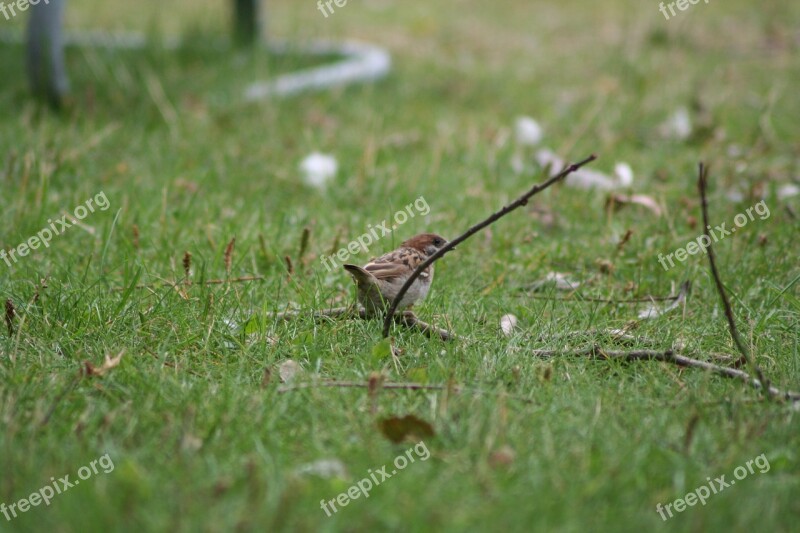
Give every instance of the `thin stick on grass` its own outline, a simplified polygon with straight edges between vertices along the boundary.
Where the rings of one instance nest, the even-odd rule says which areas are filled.
[[[206,285],[214,285],[232,283],[238,283],[254,281],[261,281],[265,279],[264,276],[247,276],[230,279],[217,279],[207,280],[203,283]],[[140,284],[135,286],[136,289],[150,289],[160,287],[168,287],[177,288],[186,282],[182,281],[175,282],[167,280],[161,282],[152,284]],[[117,292],[126,290],[128,287],[115,287],[113,291]]]
[[[314,319],[329,318],[334,318],[349,315],[363,319],[367,318],[364,309],[355,309],[351,306],[346,306],[327,309],[311,313],[303,310],[291,310],[272,314],[270,317],[288,321],[296,318],[311,315]],[[460,337],[446,329],[443,329],[423,321],[410,312],[405,312],[398,318],[398,322],[410,329],[416,329],[420,331],[428,337],[438,337],[444,341],[454,340]]]
[[[531,295],[527,293],[523,295],[527,299],[553,301],[559,301],[580,303],[584,302],[589,303],[627,304],[650,303],[658,301],[673,301],[679,298],[679,295],[660,297],[656,296],[650,297],[645,297],[629,299],[611,299],[595,297],[584,297],[579,295],[574,297],[560,297],[541,295]]]
[[[756,389],[762,390],[762,381],[739,369],[721,366],[716,364],[682,355],[671,350],[605,350],[598,346],[582,350],[534,350],[533,355],[537,357],[548,358],[556,356],[582,356],[601,359],[612,359],[628,361],[637,361],[646,360],[667,362],[683,367],[697,368],[709,371],[720,376],[741,381],[748,384]],[[782,397],[794,401],[800,401],[800,393],[791,391],[783,392],[770,385],[769,394],[778,397]]]
[[[345,388],[370,388],[370,382],[340,381],[320,381],[318,382],[307,382],[291,385],[286,385],[282,386],[277,389],[278,393],[283,393],[295,390],[310,388],[324,387]],[[380,387],[384,389],[399,390],[445,390],[447,385],[431,385],[416,383],[382,383]]]
[[[533,400],[523,396],[511,394],[504,390],[498,391],[490,391],[456,385],[452,383],[444,384],[425,384],[409,382],[383,382],[380,386],[381,389],[388,390],[403,390],[416,391],[420,390],[447,391],[455,393],[469,392],[477,394],[482,394],[499,395],[532,404]],[[277,388],[277,393],[285,393],[305,389],[330,388],[358,388],[369,389],[376,386],[370,381],[363,382],[353,381],[347,381],[332,380],[328,381],[313,381],[294,384],[283,385]]]
[[[700,196],[703,219],[703,232],[707,240],[706,250],[712,275],[723,305],[729,328],[730,334],[737,348],[747,361],[748,367],[752,369],[767,395],[767,399],[773,397],[773,389],[759,366],[742,340],[737,329],[733,312],[717,268],[711,237],[709,233],[710,224],[708,214],[708,205],[706,192],[708,169],[701,161],[699,165],[698,187]]]
[[[412,329],[417,329],[427,336],[432,337],[438,336],[443,341],[455,340],[460,338],[459,336],[445,329],[427,323],[419,319],[416,315],[409,311],[402,313],[400,319],[400,323],[405,326]]]
[[[402,286],[393,300],[385,316],[382,334],[384,338],[388,337],[391,324],[398,305],[410,287],[421,273],[437,260],[474,234],[518,208],[527,204],[530,198],[559,181],[563,180],[570,174],[596,159],[596,155],[593,154],[580,162],[570,165],[559,173],[542,183],[535,186],[516,200],[493,214],[481,222],[468,229],[465,233],[450,241],[418,266]]]

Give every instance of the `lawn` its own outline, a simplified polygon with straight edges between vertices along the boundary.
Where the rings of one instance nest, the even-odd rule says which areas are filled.
[[[709,222],[739,230],[713,244],[742,339],[773,384],[781,390],[800,390],[800,196],[786,193],[800,178],[800,3],[775,0],[696,3],[666,19],[656,2],[400,1],[349,1],[326,19],[311,1],[268,0],[269,37],[301,44],[313,38],[356,39],[386,47],[394,57],[392,74],[379,82],[248,104],[240,96],[248,83],[319,62],[296,52],[283,56],[216,46],[228,36],[228,1],[73,1],[68,5],[68,28],[143,31],[155,43],[142,50],[68,49],[73,95],[59,113],[29,99],[21,46],[0,44],[0,248],[9,252],[47,228],[59,230],[49,243],[0,265],[0,299],[14,307],[0,330],[0,505],[16,505],[17,517],[0,515],[0,531],[507,531],[554,530],[796,531],[800,515],[800,410],[797,403],[771,401],[742,382],[663,362],[590,359],[573,353],[596,345],[609,350],[671,350],[728,367],[719,354],[738,356],[704,253],[690,255],[666,270],[658,260],[703,235],[696,165],[710,165]],[[421,231],[453,238],[546,177],[534,156],[545,146],[569,162],[598,154],[588,168],[611,176],[618,161],[633,168],[633,183],[612,192],[558,183],[439,260],[431,294],[415,310],[419,317],[460,336],[447,342],[396,325],[383,342],[381,321],[313,317],[313,311],[354,303],[354,285],[346,272],[321,261],[421,197],[428,207],[350,260],[362,264]],[[339,170],[323,189],[304,182],[298,165],[316,151],[336,156]],[[673,296],[685,280],[692,283],[687,301],[657,317],[640,320],[647,296]],[[532,116],[544,129],[539,147],[521,144],[514,122]],[[387,438],[387,420],[408,415],[416,427],[400,444]],[[610,207],[612,195],[640,194],[653,204]],[[680,135],[673,123],[677,110],[687,110],[692,128]],[[86,205],[86,217],[66,228],[56,221]],[[567,291],[543,281],[553,272],[578,285]],[[186,39],[178,50],[163,50],[157,42],[175,34]],[[338,497],[366,479],[374,485],[357,496]],[[23,17],[0,21],[1,31],[22,29]],[[736,217],[759,204],[758,214],[737,227]],[[508,313],[518,320],[509,335],[499,325]],[[374,385],[369,388],[323,386],[331,381]],[[292,321],[272,316],[288,309],[300,311]],[[427,389],[389,388],[405,382],[426,385]]]

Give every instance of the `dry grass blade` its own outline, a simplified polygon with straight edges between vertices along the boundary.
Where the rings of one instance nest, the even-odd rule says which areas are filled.
[[[184,274],[187,281],[188,281],[190,277],[191,269],[192,254],[188,251],[186,251],[183,258],[183,264]]]
[[[8,332],[9,337],[13,336],[13,321],[16,314],[15,308],[13,303],[11,299],[7,299],[5,303],[5,321],[7,326]]]
[[[234,236],[227,245],[225,250],[224,257],[224,262],[226,274],[229,276],[231,271],[233,252],[234,254],[235,242],[236,240]]]

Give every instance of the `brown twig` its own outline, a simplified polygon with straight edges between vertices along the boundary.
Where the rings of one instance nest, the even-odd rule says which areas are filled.
[[[322,387],[349,388],[370,388],[370,382],[340,381],[323,381],[313,382],[314,381],[282,386],[277,389],[278,393],[283,393],[300,389]],[[380,384],[382,389],[398,390],[443,390],[447,389],[447,385],[429,385],[417,383],[384,383]],[[456,392],[462,390],[456,386]]]
[[[421,390],[447,391],[449,395],[453,393],[471,392],[477,394],[491,394],[498,395],[531,404],[534,402],[531,399],[520,395],[510,394],[506,390],[496,391],[487,391],[475,388],[461,386],[450,382],[446,384],[425,384],[409,382],[383,382],[379,385],[381,390],[408,390],[412,391]],[[370,390],[371,387],[375,387],[375,383],[370,380],[364,382],[331,380],[329,381],[311,381],[288,385],[283,385],[277,388],[277,393],[285,393],[304,389],[327,388],[358,388]]]
[[[535,186],[516,200],[493,214],[481,222],[471,227],[464,233],[450,241],[418,266],[407,279],[394,298],[385,316],[382,334],[384,338],[388,337],[391,324],[398,305],[412,284],[423,271],[440,258],[477,232],[490,225],[509,213],[522,206],[526,205],[531,197],[546,189],[555,183],[562,180],[583,166],[596,159],[596,155],[593,154],[580,162],[570,165],[562,171],[544,182]]]
[[[207,280],[204,282],[206,285],[227,284],[225,283],[241,282],[260,281],[265,279],[264,276],[245,276],[232,279],[219,279]]]
[[[652,360],[666,362],[685,367],[690,367],[703,369],[724,377],[740,380],[759,390],[763,389],[760,380],[739,369],[724,367],[708,362],[681,355],[671,350],[633,350],[629,351],[613,350],[604,350],[596,345],[588,349],[571,351],[557,350],[534,350],[533,355],[539,357],[551,357],[559,355],[584,356],[605,359],[618,359],[627,361]],[[768,394],[794,401],[800,401],[800,393],[791,391],[783,392],[771,386]]]
[[[354,311],[350,305],[345,307],[340,307],[327,309],[311,313],[311,316],[316,319],[319,318],[333,318],[348,314]],[[275,318],[287,320],[310,315],[307,310],[287,310],[289,311],[278,312],[270,315],[271,318]],[[364,318],[365,314],[363,310],[359,310],[359,314],[360,318]]]
[[[441,340],[446,341],[459,339],[458,336],[445,329],[439,328],[431,324],[429,324],[419,319],[416,315],[411,312],[404,312],[400,318],[400,322],[407,327],[418,329],[428,337],[438,336]]]
[[[523,295],[528,299],[555,301],[566,301],[600,303],[621,304],[651,303],[657,301],[673,301],[679,298],[679,295],[671,296],[656,296],[617,300],[613,299],[589,297],[585,297],[578,295],[574,297],[555,297],[544,295],[532,295],[527,293]],[[527,290],[527,287],[522,287],[517,290],[522,291]]]
[[[460,337],[445,329],[439,328],[421,320],[412,313],[407,311],[398,317],[397,321],[410,329],[417,329],[429,337],[438,336],[441,340],[446,341],[457,339]],[[358,309],[357,314],[351,305],[347,307],[338,307],[314,312],[310,315],[315,319],[324,318],[334,318],[350,314],[361,319],[367,319],[364,309]],[[300,317],[309,315],[308,311],[298,310],[291,310],[282,312],[274,313],[271,317],[285,320],[289,320]]]
[[[206,285],[213,285],[231,283],[241,282],[260,281],[265,279],[264,276],[246,276],[232,279],[217,279],[207,280],[203,283]],[[179,287],[183,282],[166,281],[153,284],[140,284],[135,286],[136,289],[152,288],[168,286],[175,288]],[[117,292],[126,290],[128,287],[116,287],[112,290]]]
[[[709,230],[710,226],[708,214],[708,205],[706,191],[708,168],[701,162],[699,166],[698,186],[701,202],[704,228],[703,232],[707,239],[706,251],[714,281],[722,302],[729,327],[730,334],[737,348],[747,361],[748,367],[752,369],[760,383],[764,385],[763,390],[767,391],[767,398],[771,397],[773,393],[769,381],[764,375],[760,366],[756,363],[749,350],[741,339],[736,326],[733,312],[717,268]]]

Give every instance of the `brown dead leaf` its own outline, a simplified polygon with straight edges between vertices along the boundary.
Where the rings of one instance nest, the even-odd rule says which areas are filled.
[[[191,273],[192,255],[189,251],[185,251],[183,258],[182,265],[183,263],[184,273],[187,281],[190,277]]]
[[[176,188],[181,189],[191,194],[196,193],[199,189],[198,183],[182,178],[178,178],[175,182]]]
[[[633,230],[629,229],[628,229],[617,244],[617,251],[621,251],[623,249],[630,239],[633,233]]]
[[[87,376],[96,376],[101,377],[111,370],[115,368],[119,365],[124,354],[124,349],[117,356],[112,358],[107,355],[106,354],[104,363],[99,367],[95,367],[90,361],[86,360],[84,362],[84,374]]]
[[[291,359],[289,359],[280,364],[279,369],[279,373],[280,379],[282,383],[288,383],[295,379],[296,376],[302,372],[302,369],[298,363]]]
[[[597,266],[601,273],[606,274],[611,274],[615,271],[615,266],[613,262],[607,259],[598,258],[595,262]]]
[[[189,452],[194,452],[200,449],[203,445],[203,439],[193,434],[187,432],[182,436],[180,445],[182,451]]]
[[[612,194],[607,197],[606,206],[607,210],[619,211],[624,206],[630,204],[639,205],[648,209],[657,216],[661,216],[662,210],[654,198],[646,195],[638,194],[629,195],[619,194]]]
[[[390,417],[379,420],[378,425],[381,432],[388,439],[395,443],[400,443],[407,440],[414,442],[418,442],[426,438],[432,437],[436,434],[431,424],[411,414],[401,417]]]
[[[494,451],[489,455],[488,462],[491,467],[496,468],[509,465],[514,462],[516,454],[512,448],[508,445],[504,445]]]
[[[12,300],[10,298],[5,301],[5,320],[8,331],[9,337],[13,336],[14,331],[13,326],[14,317],[16,316],[15,308]]]
[[[224,254],[224,262],[226,273],[229,274],[231,273],[232,258],[235,246],[235,236],[227,245]]]

